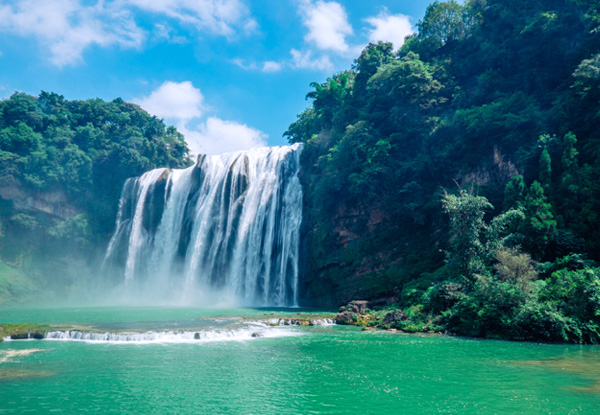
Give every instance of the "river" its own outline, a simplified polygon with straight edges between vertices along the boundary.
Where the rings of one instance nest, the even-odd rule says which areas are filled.
[[[0,321],[80,325],[99,333],[112,333],[104,340],[79,340],[68,339],[7,341],[0,343],[0,413],[117,413],[232,414],[495,414],[594,414],[600,407],[600,346],[554,345],[460,338],[441,335],[408,334],[379,331],[363,331],[359,328],[333,325],[272,327],[258,322],[306,311],[295,309],[215,309],[135,307],[123,308],[82,308],[0,309]]]

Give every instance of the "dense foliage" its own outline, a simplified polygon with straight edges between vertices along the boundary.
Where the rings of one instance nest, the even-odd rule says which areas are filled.
[[[182,135],[136,105],[118,99],[108,102],[98,99],[79,101],[69,101],[54,93],[42,92],[38,98],[19,92],[0,102],[0,188],[10,196],[0,200],[0,217],[1,223],[0,254],[3,260],[14,265],[21,265],[23,255],[29,251],[42,247],[55,257],[77,248],[87,248],[99,242],[106,243],[106,237],[112,230],[121,188],[127,178],[137,176],[150,169],[161,166],[182,167],[189,163],[187,146]],[[22,203],[28,199],[45,200],[63,213],[54,211],[45,216],[37,209],[23,209]],[[22,204],[16,207],[16,199]]]
[[[421,307],[420,317],[438,318],[448,330],[473,335],[599,342],[600,309],[597,289],[600,273],[593,263],[600,259],[600,187],[596,178],[600,176],[600,15],[594,0],[527,0],[520,2],[504,0],[471,0],[463,3],[437,1],[429,6],[416,34],[409,36],[397,52],[390,43],[371,43],[361,54],[351,69],[333,76],[323,83],[312,83],[311,104],[285,132],[290,142],[304,142],[302,157],[306,190],[308,275],[305,289],[317,299],[325,287],[360,296],[396,296],[403,307]],[[349,300],[338,295],[334,301]]]

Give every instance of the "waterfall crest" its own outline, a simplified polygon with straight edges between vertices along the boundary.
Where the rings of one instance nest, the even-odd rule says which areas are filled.
[[[214,156],[200,156],[195,165],[183,170],[159,169],[149,171],[140,177],[127,180],[122,190],[115,231],[108,245],[103,264],[105,274],[114,275],[128,289],[146,294],[179,293],[184,297],[196,291],[227,294],[245,305],[297,306],[298,291],[300,228],[302,217],[302,190],[298,176],[300,145],[260,148]]]

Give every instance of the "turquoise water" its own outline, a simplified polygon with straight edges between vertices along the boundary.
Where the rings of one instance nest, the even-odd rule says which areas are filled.
[[[419,414],[430,413],[465,414],[596,414],[600,407],[600,348],[595,346],[552,345],[467,339],[435,335],[411,335],[378,331],[365,332],[355,327],[326,326],[322,327],[261,327],[266,336],[239,340],[150,342],[12,341],[0,343],[0,413],[53,413],[294,414]],[[87,324],[99,330],[204,330],[208,332],[241,330],[248,325],[235,317],[242,315],[258,319],[270,316],[266,310],[209,310],[168,308],[94,309],[14,310],[0,309],[0,321]]]

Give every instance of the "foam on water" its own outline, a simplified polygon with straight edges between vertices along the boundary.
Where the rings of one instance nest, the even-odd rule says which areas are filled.
[[[3,363],[10,361],[17,357],[27,356],[34,353],[39,352],[44,350],[41,349],[25,349],[21,350],[8,350],[0,351],[0,364]]]
[[[130,344],[175,343],[197,343],[227,341],[245,341],[263,338],[272,338],[297,336],[302,334],[297,331],[286,329],[269,327],[260,323],[250,323],[244,327],[232,329],[204,330],[160,331],[132,332],[109,332],[99,333],[74,330],[58,331],[51,331],[45,334],[44,340],[57,341],[77,341],[91,343]]]

